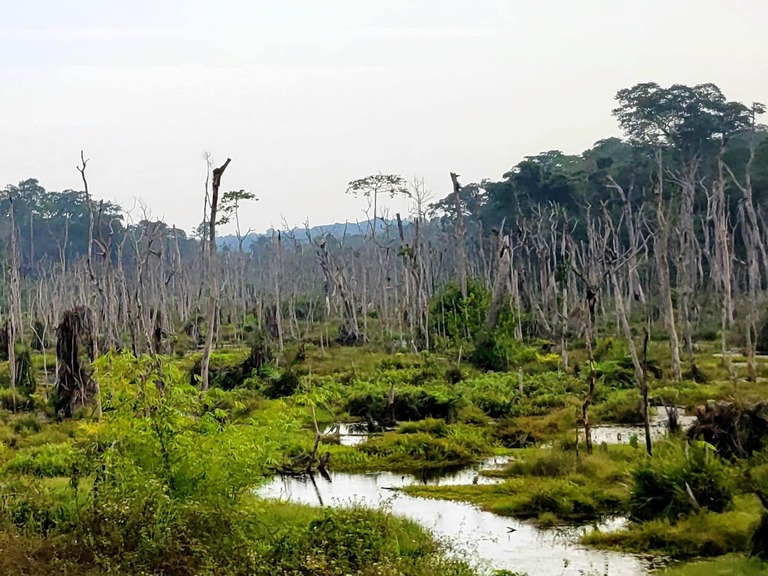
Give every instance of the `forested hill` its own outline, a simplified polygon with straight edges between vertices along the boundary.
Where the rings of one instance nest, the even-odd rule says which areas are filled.
[[[459,188],[468,244],[489,236],[502,225],[523,230],[552,211],[573,224],[575,237],[583,237],[587,214],[594,215],[605,209],[616,219],[626,216],[624,201],[638,219],[655,210],[653,181],[664,183],[657,188],[671,215],[670,225],[674,225],[679,215],[672,209],[686,199],[692,206],[694,217],[692,228],[700,244],[710,242],[716,196],[722,190],[729,222],[734,226],[750,214],[742,209],[747,195],[762,222],[768,197],[768,133],[758,120],[764,109],[761,104],[747,105],[727,100],[716,85],[706,84],[692,87],[677,85],[666,88],[648,82],[617,92],[617,107],[612,112],[626,137],[604,139],[580,154],[567,154],[556,149],[525,157],[499,178],[492,177]],[[39,266],[82,258],[87,252],[89,219],[93,213],[95,244],[109,245],[114,256],[122,243],[128,252],[151,233],[179,246],[180,255],[196,253],[197,240],[169,223],[138,221],[130,225],[120,205],[94,200],[90,211],[83,191],[48,191],[34,178],[7,187],[0,203],[0,251],[8,249],[9,230],[9,198],[13,198],[22,275],[32,275]],[[441,224],[450,228],[457,212],[455,198],[451,195],[422,210],[424,228],[437,234]],[[361,224],[319,226],[311,231],[316,238],[324,234],[354,236],[369,231],[369,222]],[[246,236],[242,247],[247,251],[268,244],[272,234]],[[235,236],[223,236],[218,244],[235,251],[240,243]],[[380,221],[377,230],[392,229],[392,237],[397,237],[395,221]],[[743,237],[734,235],[734,244],[742,243]],[[303,230],[296,230],[296,237],[306,238]],[[403,189],[398,192],[413,194],[413,190]]]

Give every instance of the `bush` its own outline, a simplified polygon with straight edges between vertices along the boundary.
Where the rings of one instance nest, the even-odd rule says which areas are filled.
[[[386,458],[393,467],[402,467],[405,462],[408,468],[412,468],[415,461],[425,468],[431,466],[438,467],[470,463],[477,454],[473,446],[469,446],[451,437],[443,438],[436,438],[424,432],[417,432],[408,434],[387,435],[370,439],[359,448],[368,455]]]
[[[460,406],[459,396],[446,385],[440,387],[432,386],[428,389],[417,386],[411,386],[404,384],[395,387],[395,395],[393,409],[396,420],[404,421],[418,421],[427,418],[441,419],[447,422],[454,422]],[[359,418],[371,418],[379,422],[384,422],[390,420],[390,410],[388,401],[389,385],[359,387],[358,391],[351,393],[345,405],[345,409],[351,416]]]
[[[16,433],[20,434],[27,430],[36,433],[42,431],[42,425],[38,419],[34,416],[28,416],[21,418],[17,419],[13,424],[13,429]]]
[[[14,392],[13,390],[5,388],[0,388],[0,407],[8,411],[17,410],[30,410],[34,409],[35,404],[33,400],[29,397],[22,395],[18,390]]]
[[[360,508],[349,511],[326,509],[322,517],[311,522],[303,543],[309,553],[327,558],[343,573],[353,573],[382,560],[390,550],[391,533],[390,526],[383,517]]]
[[[458,366],[454,366],[446,370],[445,376],[447,381],[451,384],[456,384],[464,380],[464,374]]]
[[[485,322],[489,300],[489,294],[477,280],[469,279],[467,286],[467,297],[463,298],[457,284],[450,284],[434,297],[430,305],[431,334],[438,338],[444,339],[451,343],[474,340],[483,328]]]
[[[696,442],[684,448],[678,444],[667,443],[659,445],[653,458],[645,460],[632,473],[631,495],[629,505],[631,519],[636,520],[668,519],[673,521],[694,511],[694,506],[688,494],[688,487],[700,507],[715,512],[721,512],[727,509],[732,502],[734,489],[733,483],[726,467],[710,445],[700,442]]]
[[[295,368],[289,368],[268,381],[268,383],[262,390],[263,394],[268,398],[274,399],[291,396],[298,390],[301,382],[301,372]]]
[[[78,460],[78,455],[70,444],[46,444],[21,451],[5,464],[4,471],[41,477],[53,478],[54,477],[69,476]]]
[[[413,434],[421,432],[440,438],[447,436],[449,429],[444,420],[429,418],[419,422],[412,422],[401,425],[396,432],[402,434]]]
[[[491,333],[487,333],[480,337],[470,357],[470,361],[476,366],[481,369],[499,372],[506,371],[513,367],[518,367],[537,359],[536,349],[525,345],[504,330],[497,330]]]
[[[598,388],[597,399],[598,401],[594,407],[592,414],[596,421],[619,424],[635,424],[643,421],[642,401],[636,389],[618,390],[604,394],[605,389],[601,383]]]

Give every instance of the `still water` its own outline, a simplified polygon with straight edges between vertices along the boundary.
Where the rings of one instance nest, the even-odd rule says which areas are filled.
[[[651,561],[632,555],[586,548],[578,543],[579,536],[590,527],[539,528],[530,523],[489,513],[465,503],[412,497],[392,489],[416,483],[447,485],[455,484],[487,483],[496,481],[478,475],[478,468],[468,468],[438,477],[428,478],[384,472],[374,473],[330,473],[330,480],[318,476],[310,478],[278,477],[258,492],[261,497],[288,500],[312,505],[336,507],[357,504],[384,509],[416,521],[431,531],[436,538],[447,542],[483,570],[504,569],[526,573],[530,576],[642,576],[650,573]],[[602,525],[605,530],[621,528],[623,520],[614,520]],[[501,465],[506,461],[499,459],[482,463],[484,468]]]

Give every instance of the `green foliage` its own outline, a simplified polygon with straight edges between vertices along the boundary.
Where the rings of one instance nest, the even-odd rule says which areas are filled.
[[[3,471],[39,477],[51,478],[71,475],[73,469],[83,457],[81,452],[76,451],[70,444],[49,444],[35,447],[20,451],[3,466]]]
[[[13,429],[16,433],[20,434],[24,432],[24,431],[39,432],[42,430],[42,425],[36,416],[27,416],[15,420],[13,424]]]
[[[449,431],[449,427],[444,420],[430,418],[418,422],[414,422],[403,424],[397,429],[397,433],[402,434],[413,434],[422,432],[433,436],[437,438],[441,438],[447,436]]]
[[[455,391],[446,385],[428,387],[404,385],[396,388],[393,409],[395,416],[397,420],[421,420],[428,417],[451,421],[455,420],[459,405],[459,398]],[[388,401],[389,385],[384,382],[377,384],[369,384],[361,383],[348,395],[344,408],[351,416],[361,418],[371,418],[380,422],[388,421],[390,416],[390,409]]]
[[[480,369],[499,372],[522,366],[537,359],[536,349],[528,346],[515,338],[510,332],[503,329],[498,329],[491,333],[484,333],[477,342],[470,358],[471,362]]]
[[[27,395],[33,394],[36,389],[36,380],[32,364],[31,353],[28,348],[22,348],[17,351],[16,362],[16,384],[17,388],[22,394]]]
[[[733,555],[729,555],[714,560],[698,561],[677,565],[670,567],[663,572],[664,576],[698,576],[706,574],[708,576],[764,576],[768,575],[768,565],[755,558],[748,558],[745,556]]]
[[[355,572],[366,566],[382,561],[386,556],[393,553],[392,547],[393,541],[391,527],[384,516],[373,514],[361,508],[354,508],[346,511],[325,510],[322,517],[310,523],[308,531],[299,547],[306,547],[308,554],[325,557],[334,565],[335,569],[348,573]]]
[[[673,521],[694,511],[694,506],[688,493],[689,488],[699,507],[715,512],[721,512],[727,509],[732,502],[734,490],[733,480],[727,468],[711,446],[701,442],[695,442],[684,447],[677,443],[667,442],[656,447],[654,457],[643,461],[632,473],[632,484],[629,504],[630,518],[637,520],[667,519]]]
[[[6,388],[0,388],[0,407],[8,411],[17,410],[30,410],[35,407],[35,403],[33,399],[22,394],[18,390],[16,391]]]
[[[290,396],[297,392],[301,384],[301,373],[299,369],[295,368],[289,368],[283,371],[275,373],[271,372],[266,380],[266,385],[262,387],[263,394],[268,398],[280,398]]]
[[[751,499],[740,502],[735,510],[722,513],[714,513],[706,510],[699,514],[688,516],[675,523],[665,519],[654,520],[632,525],[628,529],[609,532],[592,531],[583,538],[583,543],[587,545],[620,549],[624,551],[647,554],[658,554],[680,559],[702,557],[711,557],[736,552],[747,552],[750,547],[750,540],[757,518],[754,503]],[[699,575],[707,572],[693,572]]]
[[[597,401],[591,413],[595,421],[608,423],[621,424],[636,424],[643,421],[642,403],[637,389],[630,389],[606,391],[602,384],[598,386],[596,395]]]
[[[455,284],[449,284],[435,296],[430,304],[430,317],[431,325],[430,332],[435,338],[444,342],[453,344],[463,341],[473,341],[482,331],[485,321],[490,300],[490,296],[478,281],[469,280],[467,286],[467,297],[463,299],[459,286]]]
[[[414,432],[406,434],[388,434],[370,439],[359,448],[368,455],[374,456],[385,462],[387,467],[393,469],[403,469],[444,467],[471,463],[482,451],[476,438],[466,438],[451,434],[442,438],[437,438],[425,432]],[[489,444],[485,443],[486,449]]]
[[[566,478],[539,477],[535,478],[512,478],[500,484],[476,486],[409,486],[405,491],[411,495],[423,497],[433,497],[471,502],[486,510],[498,514],[531,519],[555,517],[561,521],[581,521],[595,519],[613,513],[622,506],[625,495],[619,486],[598,486],[585,476],[572,475]]]

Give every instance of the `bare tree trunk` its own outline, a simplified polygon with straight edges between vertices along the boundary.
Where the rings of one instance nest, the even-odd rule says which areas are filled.
[[[451,172],[450,175],[452,181],[454,202],[456,212],[454,238],[455,239],[458,262],[458,271],[459,287],[463,298],[466,298],[468,293],[467,278],[467,268],[466,255],[464,241],[464,228],[463,213],[460,194],[461,190],[457,174]]]
[[[11,255],[10,272],[10,321],[7,335],[8,345],[9,375],[13,398],[13,410],[16,411],[16,391],[18,376],[16,366],[16,356],[15,349],[17,337],[23,340],[23,328],[21,324],[21,300],[19,270],[19,252],[15,222],[14,199],[9,189],[8,193],[9,207],[10,241],[10,251]]]
[[[656,203],[656,212],[658,228],[656,235],[656,243],[654,247],[654,253],[656,260],[659,285],[659,293],[665,326],[669,334],[669,338],[673,376],[676,381],[680,380],[682,376],[679,348],[679,342],[675,322],[671,288],[668,258],[669,242],[669,233],[668,226],[664,212],[663,195],[663,173],[661,152],[657,152],[657,160],[659,168],[653,190]]]
[[[222,166],[213,170],[212,179],[212,192],[210,208],[209,233],[209,258],[208,267],[210,290],[208,309],[208,322],[205,345],[201,365],[201,375],[202,381],[201,388],[204,393],[209,387],[209,376],[210,358],[215,328],[217,313],[218,292],[219,290],[217,276],[218,272],[216,268],[216,220],[218,205],[220,181],[230,161],[229,157]]]
[[[486,322],[486,329],[492,331],[496,328],[509,286],[510,271],[511,265],[509,236],[505,234],[503,228],[499,231],[498,246],[498,264],[493,287],[492,301],[490,305]]]

